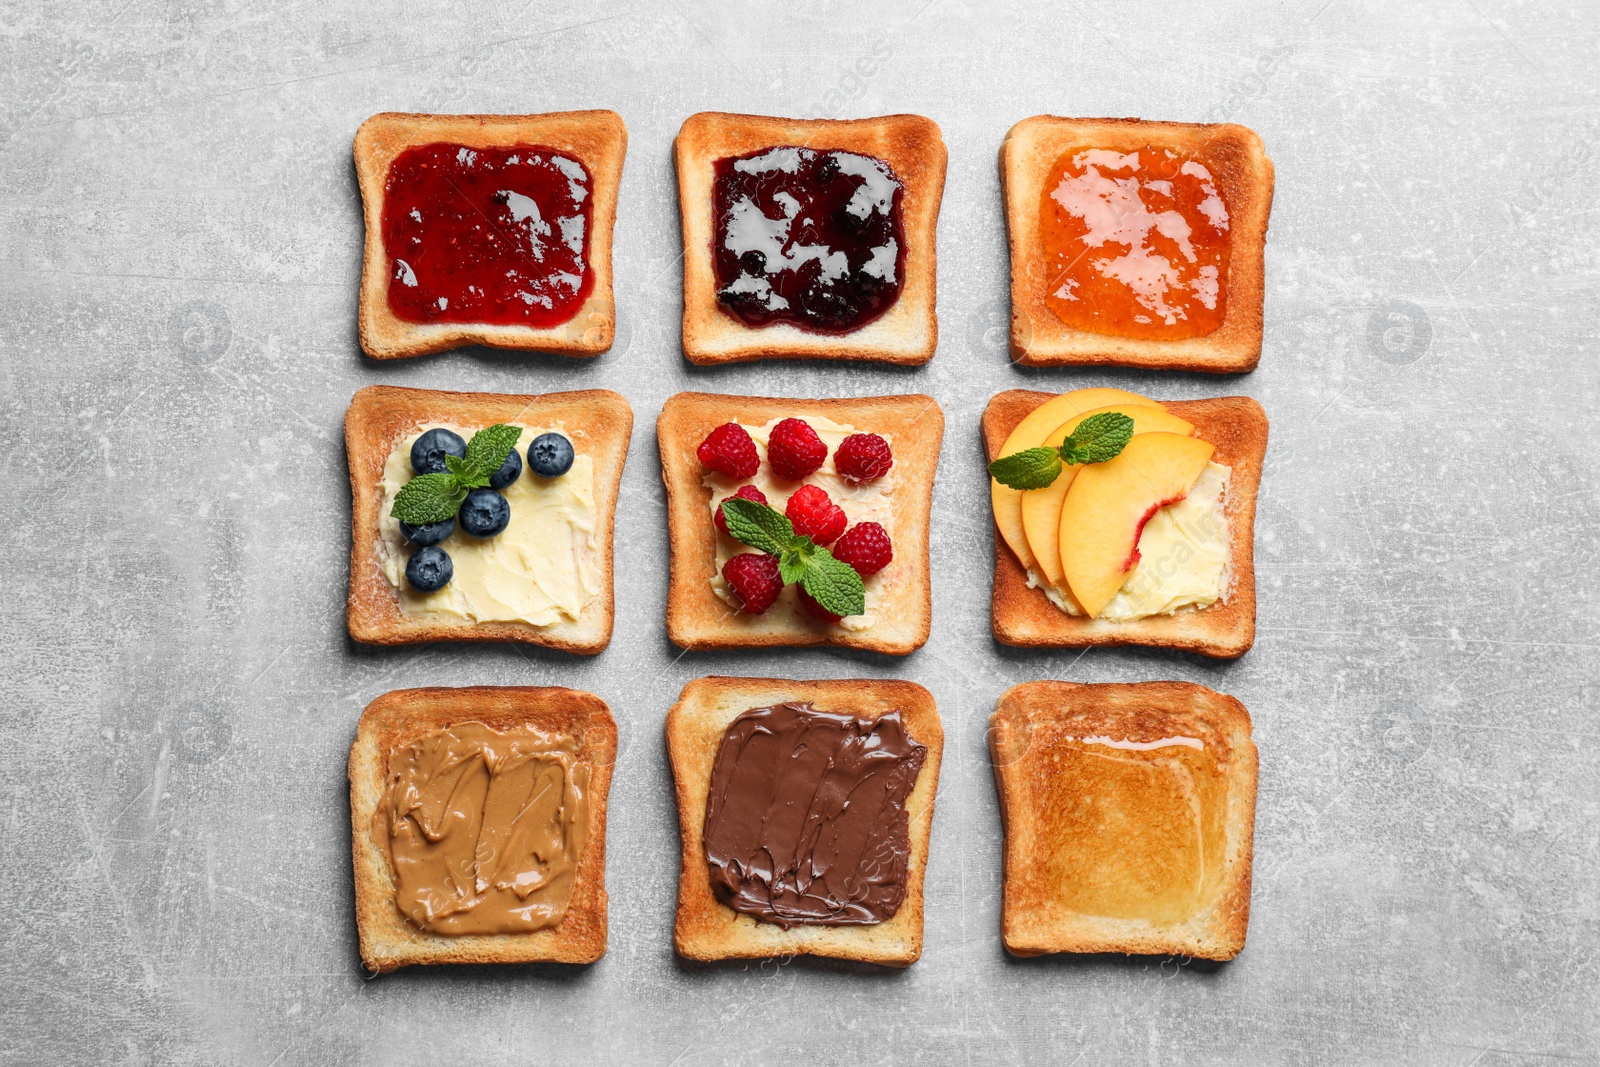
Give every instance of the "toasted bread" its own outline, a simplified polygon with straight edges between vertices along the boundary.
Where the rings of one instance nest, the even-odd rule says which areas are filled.
[[[1249,916],[1257,763],[1248,712],[1236,699],[1190,683],[1087,684],[1037,681],[1014,686],[1001,696],[991,720],[990,743],[1005,830],[1003,937],[1008,951],[1022,957],[1054,952],[1172,954],[1218,960],[1232,959],[1243,949]],[[1221,872],[1164,921],[1136,915],[1111,916],[1072,910],[1070,866],[1074,854],[1059,852],[1080,842],[1085,818],[1102,828],[1164,820],[1151,795],[1084,795],[1085,779],[1066,770],[1051,747],[1066,738],[1149,743],[1178,738],[1200,742],[1212,761],[1208,771],[1219,810],[1212,815]],[[1095,893],[1126,894],[1119,903],[1130,901],[1148,887],[1090,882]],[[1169,857],[1141,850],[1127,856],[1133,866],[1148,870]],[[1192,800],[1200,795],[1191,779],[1188,791]],[[1085,871],[1086,880],[1105,872]],[[1128,847],[1150,846],[1150,838]]]
[[[1257,134],[1240,125],[1155,122],[1133,119],[1079,119],[1037,115],[1013,125],[1000,149],[1000,167],[1010,245],[1012,306],[1011,353],[1016,362],[1031,366],[1094,365],[1104,364],[1221,373],[1249,371],[1259,363],[1262,338],[1264,248],[1274,184],[1274,168]],[[1149,339],[1109,335],[1069,327],[1046,304],[1045,258],[1039,235],[1040,203],[1051,168],[1062,155],[1075,147],[1135,151],[1154,145],[1200,160],[1212,173],[1228,210],[1231,253],[1226,286],[1226,308],[1222,325],[1207,335],[1181,339]]]
[[[1124,623],[1069,615],[1050,603],[1041,589],[1029,588],[1026,571],[999,535],[995,535],[995,578],[992,597],[992,626],[995,637],[1004,644],[1025,647],[1072,647],[1106,645],[1148,645],[1190,651],[1218,658],[1237,658],[1250,649],[1255,635],[1254,517],[1268,434],[1268,419],[1258,403],[1249,397],[1226,397],[1193,401],[1161,401],[1167,411],[1194,424],[1194,435],[1216,446],[1213,461],[1232,468],[1224,506],[1230,529],[1232,585],[1224,600],[1204,609],[1186,609]],[[1011,389],[994,396],[984,412],[982,427],[988,459],[993,461],[1013,428],[1030,412],[1056,394]]]
[[[590,963],[604,955],[607,938],[607,896],[605,888],[605,833],[609,784],[618,749],[618,730],[606,703],[592,693],[556,687],[475,687],[396,690],[382,695],[365,708],[348,761],[355,896],[361,956],[368,969],[384,973],[410,964],[551,962]],[[554,926],[537,931],[495,935],[443,936],[424,932],[407,923],[395,905],[395,883],[388,859],[373,837],[374,816],[384,796],[391,754],[424,734],[464,722],[477,722],[501,731],[526,723],[580,740],[576,756],[589,765],[589,823],[565,916]]]
[[[373,359],[394,359],[420,356],[471,344],[590,357],[609,350],[616,330],[611,257],[612,234],[627,138],[622,118],[611,110],[595,110],[534,115],[445,115],[382,113],[365,120],[355,136],[354,154],[366,228],[358,322],[362,349]],[[462,323],[414,323],[397,318],[388,305],[389,259],[382,240],[385,190],[391,162],[409,147],[442,142],[483,148],[527,144],[552,147],[580,161],[589,172],[593,199],[587,261],[595,279],[589,297],[568,321],[548,327]]]
[[[933,357],[937,340],[935,305],[936,225],[944,183],[947,154],[936,123],[916,115],[896,115],[860,120],[797,120],[707,112],[688,117],[675,140],[675,152],[682,224],[684,297],[682,340],[685,356],[695,364],[718,364],[777,358],[872,361],[906,365],[922,365]],[[902,219],[907,244],[902,288],[894,305],[877,319],[843,335],[810,332],[784,321],[753,329],[724,312],[717,301],[713,259],[713,191],[716,161],[785,145],[852,152],[886,161],[903,184]]]
[[[357,391],[346,414],[345,432],[352,493],[352,541],[347,619],[350,636],[360,642],[384,645],[409,644],[440,640],[473,641],[508,641],[547,646],[581,654],[596,654],[609,644],[614,616],[612,549],[615,505],[632,427],[632,411],[623,396],[605,389],[534,395],[463,393],[374,385]],[[526,424],[539,421],[562,422],[578,453],[593,455],[596,521],[593,539],[601,588],[578,618],[540,627],[520,622],[455,621],[403,612],[398,592],[383,574],[379,526],[384,466],[391,452],[409,434],[440,423],[479,428],[501,422]]]
[[[667,502],[672,564],[666,622],[671,641],[688,650],[811,645],[830,645],[897,654],[909,654],[927,641],[931,619],[928,536],[932,489],[943,432],[943,413],[935,399],[921,394],[869,398],[805,400],[682,393],[668,399],[658,419],[657,430]],[[702,481],[706,472],[695,451],[712,429],[728,421],[760,426],[775,418],[808,415],[824,416],[861,432],[876,432],[890,439],[894,456],[893,552],[896,560],[909,564],[902,578],[877,604],[878,620],[869,630],[853,631],[815,619],[743,614],[719,597],[710,584],[716,572],[716,531],[709,520],[712,492]]]
[[[932,695],[920,685],[902,681],[864,680],[797,681],[713,676],[690,681],[666,718],[666,738],[675,781],[682,846],[682,859],[674,941],[679,955],[700,961],[806,954],[898,967],[914,963],[921,954],[924,906],[923,884],[943,743],[942,728]],[[702,836],[712,771],[719,744],[728,725],[744,711],[780,703],[809,701],[818,709],[873,718],[899,710],[909,735],[927,748],[927,756],[907,804],[910,855],[904,901],[892,918],[875,926],[794,926],[787,930],[730,909],[714,896]]]

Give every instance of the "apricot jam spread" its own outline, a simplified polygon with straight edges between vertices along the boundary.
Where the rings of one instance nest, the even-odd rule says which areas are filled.
[[[587,257],[592,208],[590,177],[583,164],[546,147],[525,145],[487,148],[438,143],[409,148],[392,161],[386,182],[382,226],[390,270],[388,304],[397,317],[414,323],[464,323],[550,327],[571,319],[594,287]]]
[[[1102,334],[1151,339],[1180,339],[1207,335],[1224,322],[1230,250],[1228,210],[1206,165],[1163,148],[1149,147],[1133,152],[1075,148],[1056,161],[1044,185],[1039,214],[1047,305],[1067,326]]]
[[[1161,924],[1183,922],[1213,896],[1225,866],[1227,799],[1227,777],[1211,750],[1198,738],[1177,735],[1139,742],[1102,736],[1057,736],[1047,741],[1052,770],[1043,803],[1057,814],[1049,839],[1040,842],[1038,876],[1056,887],[1059,905],[1078,914],[1123,919],[1142,919]]]
[[[714,189],[713,257],[719,304],[733,317],[752,327],[782,321],[822,333],[843,333],[856,329],[885,314],[901,290],[906,245],[901,214],[903,186],[885,161],[856,154],[789,146],[717,161]]]

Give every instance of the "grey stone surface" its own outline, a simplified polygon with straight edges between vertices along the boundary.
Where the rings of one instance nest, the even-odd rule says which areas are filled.
[[[1532,1064],[1600,1057],[1600,734],[1597,705],[1597,143],[1596,8],[1501,2],[1080,3],[1005,9],[941,0],[911,6],[603,4],[233,4],[8,0],[0,6],[0,359],[3,791],[0,1062],[141,1064],[1082,1062]],[[722,968],[684,966],[670,949],[678,846],[660,724],[683,682],[712,673],[908,677],[935,691],[949,736],[929,869],[925,958],[904,974],[798,961]],[[610,826],[611,950],[592,968],[429,968],[363,981],[355,949],[344,760],[360,708],[390,687],[560,682],[608,699],[625,729]],[[1248,392],[1274,420],[1258,527],[1261,632],[1255,650],[1233,665],[1147,650],[1021,655],[993,645],[987,617],[991,538],[976,428],[983,403],[1000,388],[1119,384],[1173,399]],[[616,387],[638,414],[618,515],[618,628],[611,650],[592,661],[501,647],[360,650],[343,633],[349,503],[339,422],[353,390],[371,382],[504,391]],[[1252,711],[1262,756],[1253,919],[1244,955],[1221,968],[1160,959],[1008,959],[998,940],[1000,826],[983,733],[997,693],[1022,679],[1130,680],[1190,678],[1238,695]],[[930,391],[949,419],[933,533],[935,627],[926,649],[901,661],[825,652],[682,656],[664,639],[664,518],[652,422],[664,398],[684,388],[804,396]],[[1277,164],[1262,367],[1240,378],[1014,369],[1000,345],[1007,270],[994,153],[1011,122],[1042,112],[1244,121],[1260,132]],[[678,224],[669,146],[680,121],[700,108],[801,115],[927,114],[942,124],[951,160],[939,238],[941,347],[923,371],[790,364],[694,371],[678,349]],[[359,121],[378,110],[515,112],[614,106],[631,129],[614,252],[622,339],[593,364],[471,350],[395,365],[363,361],[353,326],[362,227],[349,147]]]

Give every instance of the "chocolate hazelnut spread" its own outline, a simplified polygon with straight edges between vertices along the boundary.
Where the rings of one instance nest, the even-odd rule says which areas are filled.
[[[424,931],[442,935],[495,934],[533,931],[558,924],[565,914],[589,824],[589,768],[576,758],[577,741],[525,723],[501,733],[479,722],[464,722],[429,733],[395,749],[390,755],[385,796],[374,815],[373,835],[394,872],[396,907],[409,922]]]
[[[793,925],[870,925],[893,918],[905,897],[910,849],[906,806],[928,751],[909,736],[898,710],[874,719],[819,710],[807,703],[787,703],[744,711],[724,732],[712,770],[704,830],[704,844],[713,889],[719,900],[735,910],[786,929]]]

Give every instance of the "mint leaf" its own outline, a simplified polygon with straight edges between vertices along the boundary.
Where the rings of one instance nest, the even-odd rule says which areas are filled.
[[[737,498],[722,502],[722,511],[730,534],[738,541],[757,550],[780,558],[780,568],[785,552],[794,548],[795,536],[792,524],[786,517],[768,505]]]
[[[1053,483],[1059,475],[1062,468],[1062,455],[1052,448],[1036,447],[999,458],[988,466],[989,474],[1002,484],[1017,490],[1043,489]]]
[[[801,581],[817,549],[809,536],[797,536],[790,547],[784,550],[779,556],[780,576],[787,585]]]
[[[465,466],[481,476],[483,481],[473,485],[487,485],[489,478],[499,470],[518,441],[522,431],[519,427],[503,424],[496,424],[477,431],[467,445],[464,462]]]
[[[488,476],[469,464],[464,460],[447,454],[444,459],[450,476],[454,478],[459,485],[468,489],[484,487],[488,485]]]
[[[1119,412],[1106,412],[1084,419],[1063,442],[1059,450],[1061,459],[1068,464],[1100,463],[1112,459],[1121,452],[1133,435],[1134,423],[1132,418]]]
[[[466,490],[452,473],[442,472],[414,477],[398,492],[390,514],[400,521],[414,526],[443,521],[455,516],[466,496]]]
[[[848,564],[835,558],[827,549],[818,547],[814,551],[800,580],[801,587],[822,607],[833,614],[841,616],[859,615],[864,613],[864,585],[860,574]]]

